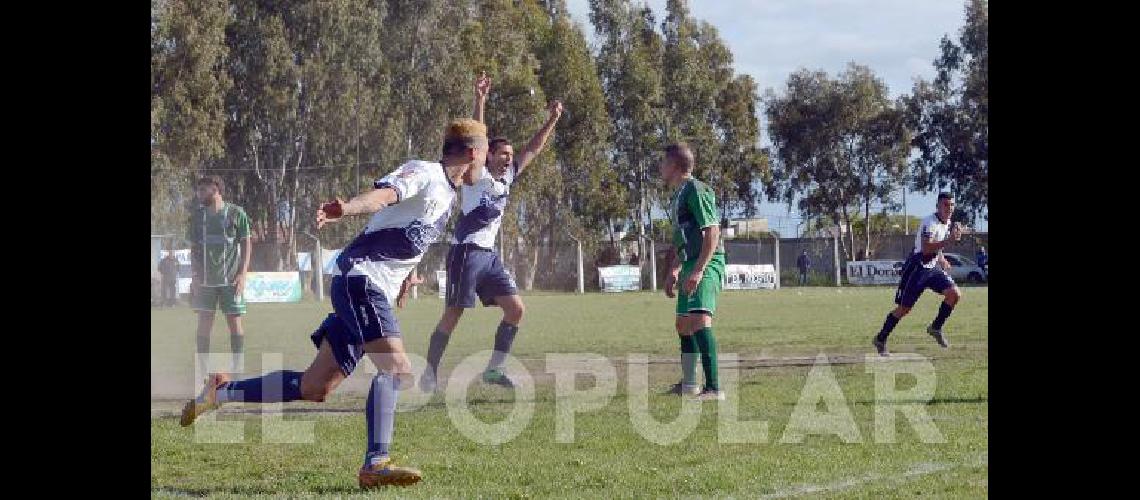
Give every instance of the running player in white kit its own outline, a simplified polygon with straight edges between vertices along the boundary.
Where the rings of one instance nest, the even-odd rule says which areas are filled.
[[[889,356],[886,346],[887,337],[900,320],[909,312],[925,289],[929,289],[944,296],[944,300],[935,319],[926,330],[943,349],[949,347],[949,343],[942,331],[942,327],[961,297],[961,291],[945,270],[951,267],[942,254],[942,249],[951,242],[960,240],[962,227],[957,223],[950,224],[955,205],[953,198],[949,193],[939,193],[937,203],[937,211],[923,219],[916,237],[914,249],[904,265],[895,297],[896,309],[888,314],[880,333],[873,339],[873,344],[880,356]]]

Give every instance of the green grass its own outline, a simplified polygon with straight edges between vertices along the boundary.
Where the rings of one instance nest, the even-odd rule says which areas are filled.
[[[393,451],[399,462],[422,469],[426,479],[413,487],[368,492],[367,496],[524,498],[705,497],[821,496],[834,498],[935,497],[951,498],[987,496],[988,404],[988,288],[970,288],[946,327],[954,347],[941,351],[924,332],[939,302],[929,293],[892,334],[892,352],[925,355],[937,370],[935,398],[923,405],[946,442],[925,444],[904,416],[897,416],[895,444],[875,442],[875,380],[862,363],[830,366],[858,428],[860,442],[845,444],[837,435],[809,435],[800,445],[780,442],[812,367],[792,366],[741,369],[729,391],[739,397],[739,421],[768,421],[767,440],[756,444],[717,443],[718,404],[703,404],[698,428],[680,443],[662,446],[643,438],[630,422],[626,354],[639,353],[661,360],[676,358],[677,342],[673,329],[672,303],[660,294],[525,295],[528,311],[514,349],[536,382],[535,415],[519,436],[499,446],[483,445],[466,438],[450,420],[442,396],[436,395],[425,407],[398,414]],[[311,443],[275,444],[262,439],[263,418],[237,408],[217,417],[217,421],[244,422],[244,442],[223,444],[202,442],[216,423],[199,422],[197,432],[177,426],[177,402],[163,399],[190,392],[195,318],[189,310],[152,310],[152,494],[156,497],[363,497],[354,483],[365,441],[361,388],[369,377],[359,369],[328,403],[288,403],[290,409],[335,409],[340,413],[290,413],[283,419],[311,422],[315,438]],[[725,292],[721,297],[715,330],[721,352],[748,357],[771,357],[861,355],[872,351],[868,342],[891,306],[891,288],[789,288],[772,292]],[[617,392],[601,410],[576,414],[574,442],[555,442],[555,401],[552,379],[545,371],[545,353],[597,353],[610,358],[617,370]],[[261,352],[283,353],[286,368],[304,369],[315,352],[307,336],[327,312],[327,306],[308,302],[293,305],[253,304],[246,318],[247,371],[258,372]],[[444,376],[465,356],[491,347],[498,309],[469,310],[455,334],[444,360]],[[399,314],[409,351],[423,355],[442,303],[432,296],[414,302]],[[671,421],[681,411],[679,399],[654,393],[680,378],[677,364],[649,364],[650,412],[660,421]],[[474,384],[467,390],[472,411],[488,424],[504,419],[515,403],[512,391]],[[229,348],[222,320],[213,332],[216,351]],[[898,376],[900,391],[914,385],[914,376]],[[591,386],[588,376],[577,386]]]

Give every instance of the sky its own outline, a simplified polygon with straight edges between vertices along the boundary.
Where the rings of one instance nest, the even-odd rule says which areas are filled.
[[[948,34],[954,39],[964,23],[965,0],[689,0],[690,15],[716,26],[722,39],[733,52],[735,70],[739,74],[749,74],[756,80],[761,93],[770,88],[780,89],[790,73],[800,68],[821,69],[834,76],[843,71],[849,61],[869,66],[886,83],[893,98],[909,92],[916,77],[934,79],[933,64],[942,36]],[[784,235],[797,234],[796,225],[800,222],[794,210],[789,214],[787,205],[764,202],[760,208],[761,215],[767,216],[771,227]],[[925,215],[933,211],[936,195],[913,192],[906,195],[909,215]],[[588,0],[566,0],[569,13],[593,41],[593,28],[589,22]],[[659,24],[665,17],[665,0],[647,0]],[[762,145],[769,145],[766,126],[761,114]],[[988,230],[986,221],[979,221],[976,230]]]

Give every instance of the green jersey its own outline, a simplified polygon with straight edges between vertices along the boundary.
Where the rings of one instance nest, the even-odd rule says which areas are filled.
[[[242,208],[225,201],[220,211],[214,211],[209,207],[200,207],[191,214],[187,236],[191,243],[192,253],[192,266],[195,271],[195,277],[202,278],[201,286],[221,286],[233,283],[242,263],[241,248],[243,240],[250,237],[250,220]]]
[[[703,228],[719,224],[719,216],[716,206],[714,193],[708,185],[694,178],[689,177],[674,194],[671,201],[671,220],[673,228],[673,243],[677,250],[678,263],[699,258],[704,237],[702,232]],[[723,243],[719,238],[713,256],[724,255]]]

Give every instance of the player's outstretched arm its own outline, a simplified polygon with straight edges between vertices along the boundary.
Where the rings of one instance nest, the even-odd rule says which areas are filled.
[[[390,187],[383,187],[363,193],[346,202],[339,198],[333,202],[322,205],[317,212],[317,225],[318,229],[327,223],[334,222],[346,216],[372,214],[386,206],[399,200],[397,191]]]
[[[562,102],[555,100],[548,105],[548,118],[541,128],[530,140],[519,155],[517,161],[520,174],[531,161],[541,153],[563,111]]]
[[[482,72],[481,76],[476,80],[475,87],[475,92],[473,118],[480,123],[484,123],[484,110],[487,97],[490,89],[491,83],[485,72]]]

